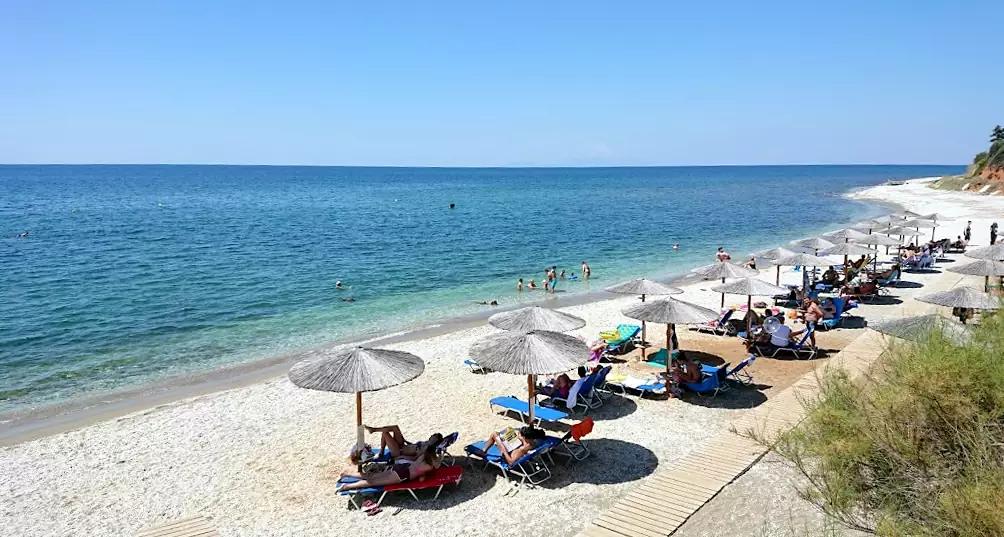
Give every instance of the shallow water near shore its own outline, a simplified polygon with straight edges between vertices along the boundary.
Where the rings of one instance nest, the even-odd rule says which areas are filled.
[[[559,297],[596,291],[630,277],[663,278],[712,261],[715,248],[723,246],[737,258],[753,249],[771,246],[885,212],[882,206],[844,198],[844,192],[894,179],[958,173],[958,166],[829,166],[534,169],[331,168],[214,166],[0,166],[0,267],[6,283],[0,290],[0,365],[3,369],[0,410],[18,409],[97,392],[138,385],[171,376],[285,354],[349,338],[369,337],[486,311],[478,302],[495,299],[504,307],[544,298],[541,292],[514,293],[516,278],[541,280],[545,265],[580,273],[579,262],[587,259],[595,277],[590,281],[561,281]],[[334,288],[337,279],[352,287],[344,292]]]

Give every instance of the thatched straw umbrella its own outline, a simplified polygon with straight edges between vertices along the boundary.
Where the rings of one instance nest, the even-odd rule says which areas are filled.
[[[756,276],[760,272],[729,262],[722,262],[691,269],[693,273],[699,274],[707,278],[721,279],[723,284],[727,278],[743,278]],[[721,299],[721,307],[724,307],[724,292]]]
[[[912,218],[919,218],[923,216],[919,214],[908,210],[892,214],[891,217],[903,220],[906,220]]]
[[[487,369],[517,375],[527,375],[529,410],[529,423],[533,425],[536,402],[535,383],[535,375],[547,375],[567,372],[587,362],[589,358],[589,347],[581,340],[573,336],[552,331],[535,330],[527,332],[507,332],[493,335],[475,342],[470,349],[469,354],[472,359]]]
[[[923,235],[923,233],[913,229],[902,226],[895,226],[882,231],[884,233],[888,236],[892,236],[894,235],[899,237],[901,245],[903,241],[906,237],[917,237]]]
[[[870,324],[869,327],[881,333],[914,342],[923,341],[931,332],[939,331],[949,340],[958,345],[964,345],[970,341],[972,337],[971,329],[967,326],[952,319],[934,314],[916,316]]]
[[[653,301],[631,307],[621,311],[626,316],[634,319],[667,324],[666,339],[667,351],[670,357],[672,356],[672,333],[675,324],[696,324],[708,322],[719,318],[718,312],[704,307],[671,298]],[[667,362],[667,374],[670,370],[671,357]]]
[[[621,294],[627,294],[640,295],[641,302],[645,302],[646,295],[664,296],[665,295],[682,294],[684,290],[665,284],[646,279],[636,279],[606,288],[606,291]],[[646,339],[646,323],[642,320],[642,342],[644,343]]]
[[[932,234],[931,239],[933,242],[935,235],[935,230],[939,225],[937,221],[921,218],[914,219],[908,220],[902,224],[902,227],[911,227],[916,229],[919,231],[920,228],[928,228],[932,229]]]
[[[344,393],[356,393],[356,405],[357,447],[361,453],[366,442],[362,419],[362,392],[377,391],[407,382],[421,375],[424,371],[425,365],[422,359],[407,352],[359,347],[343,347],[309,352],[306,359],[295,364],[288,373],[288,378],[297,386],[308,389]]]
[[[901,245],[901,241],[885,235],[877,234],[871,234],[862,239],[858,239],[854,241],[854,244],[876,246],[886,246],[886,254],[889,254],[889,246],[897,246]],[[875,260],[877,265],[877,255]]]
[[[818,257],[812,254],[798,253],[774,261],[774,264],[781,266],[802,266],[804,272],[804,267],[819,267],[836,265],[840,262],[824,257]],[[803,295],[807,293],[807,278],[803,273]]]
[[[850,228],[846,228],[840,230],[823,234],[823,238],[833,243],[846,242],[853,240],[861,239],[867,236],[867,234]]]
[[[892,223],[889,217],[883,217],[875,219],[867,220],[854,225],[853,229],[871,234],[874,231],[885,229],[891,227]]]
[[[503,330],[525,332],[540,330],[563,332],[582,328],[587,323],[584,319],[565,313],[551,309],[538,306],[532,306],[495,314],[488,318],[489,324]]]
[[[877,252],[873,249],[861,246],[855,243],[845,242],[820,251],[824,255],[844,255],[843,271],[846,280],[848,273],[848,259],[849,255],[876,255],[877,258]]]
[[[787,288],[781,287],[761,280],[756,278],[745,278],[713,287],[713,291],[731,294],[744,295],[748,297],[747,311],[752,310],[752,296],[774,296],[780,294],[790,292]],[[747,315],[747,335],[751,329],[749,315]]]
[[[791,245],[813,250],[814,255],[820,250],[834,246],[834,242],[821,238],[806,238],[795,240],[790,242]]]
[[[922,302],[954,308],[990,310],[998,309],[1000,306],[1000,301],[996,298],[988,294],[969,287],[961,286],[947,291],[919,296],[915,299]],[[960,316],[961,321],[965,322],[965,316]]]
[[[960,266],[954,266],[946,270],[956,273],[968,275],[985,276],[985,292],[989,292],[989,277],[994,276],[999,277],[1004,276],[1004,262],[988,259],[982,259],[975,262]]]
[[[967,250],[964,255],[971,258],[978,259],[989,259],[999,261],[1004,260],[1004,242],[994,245]]]
[[[783,258],[795,254],[795,252],[779,247],[777,248],[767,249],[752,253],[751,256],[755,258],[760,257],[758,258],[766,259],[772,262],[775,260]],[[776,278],[776,285],[779,285],[780,271],[781,267],[777,265]]]

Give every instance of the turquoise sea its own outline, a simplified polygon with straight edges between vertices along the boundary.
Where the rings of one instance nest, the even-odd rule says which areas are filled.
[[[546,265],[579,273],[579,261],[588,260],[594,275],[592,282],[562,282],[558,291],[569,294],[598,289],[635,276],[666,277],[709,262],[720,245],[738,256],[886,212],[882,206],[845,199],[845,192],[891,180],[962,172],[958,166],[825,166],[495,169],[99,165],[93,166],[0,166],[0,411],[23,408],[94,392],[133,386],[168,376],[278,355],[343,339],[403,330],[486,309],[473,302],[494,299],[505,305],[544,298],[540,292],[515,295],[517,278],[541,280]],[[335,290],[337,279],[352,289]]]

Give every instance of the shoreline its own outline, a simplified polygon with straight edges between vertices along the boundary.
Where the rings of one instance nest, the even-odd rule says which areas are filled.
[[[57,535],[127,535],[171,520],[203,516],[224,535],[328,535],[335,526],[341,532],[390,537],[406,531],[414,535],[464,532],[466,528],[487,528],[487,535],[572,537],[585,524],[663,469],[677,467],[688,455],[703,453],[709,441],[729,432],[731,425],[830,361],[823,356],[816,360],[758,360],[749,366],[758,384],[715,397],[643,398],[616,395],[589,415],[597,422],[587,441],[594,457],[558,468],[549,482],[516,495],[496,473],[464,468],[462,484],[444,490],[439,499],[416,502],[406,495],[388,496],[384,509],[404,508],[397,516],[365,517],[335,493],[346,450],[355,440],[353,396],[299,389],[282,376],[242,387],[178,401],[67,432],[0,449],[0,476],[7,484],[5,512],[26,537]],[[414,339],[415,333],[389,334],[406,341],[388,347],[420,355],[426,363],[424,375],[394,388],[364,394],[364,424],[399,424],[408,436],[457,431],[460,446],[483,439],[490,431],[515,424],[512,418],[489,410],[485,403],[493,396],[526,393],[526,378],[515,375],[471,373],[462,363],[474,343],[497,330],[473,318],[469,329],[440,324],[427,327],[444,335]],[[708,529],[752,536],[761,525],[783,520],[795,500],[778,503],[790,487],[767,463],[756,466],[697,512],[697,517],[681,526],[680,535],[704,535]],[[916,313],[915,295],[977,279],[938,271],[910,274],[915,285],[901,287],[887,303],[861,304],[859,313],[869,324]],[[563,311],[586,319],[586,326],[570,333],[585,337],[628,320],[621,309],[639,302],[635,296],[609,295],[577,307],[562,302]],[[733,365],[746,356],[735,340],[681,329],[681,348]],[[926,210],[916,199],[940,204],[945,199],[920,184],[906,187],[876,187],[860,195],[900,201],[910,210]],[[710,290],[717,282],[692,276],[678,299],[717,309],[721,295]],[[820,334],[820,343],[828,352],[838,351],[864,331],[852,326]],[[961,220],[993,205],[976,199],[975,205],[945,202],[938,209]],[[651,373],[633,352],[614,372],[647,375]],[[974,219],[974,243],[986,242],[989,219]],[[751,504],[735,497],[743,490],[767,491]],[[800,274],[789,269],[780,272],[783,283],[798,283]],[[761,280],[774,282],[774,267],[761,267]],[[820,515],[807,511],[795,515],[815,524]],[[744,305],[747,298],[728,295],[726,305]],[[662,347],[659,330],[649,331],[649,342]],[[737,533],[728,520],[749,520]],[[558,435],[578,417],[553,426]],[[541,519],[538,512],[549,508],[550,515]]]
[[[536,305],[560,308],[594,304],[625,297],[600,289],[563,295],[544,295],[540,298],[502,307],[493,307],[477,313],[435,319],[426,324],[415,325],[390,333],[353,337],[336,340],[317,347],[304,348],[281,354],[179,375],[174,375],[133,386],[83,395],[39,406],[0,412],[0,447],[9,446],[75,430],[149,409],[207,395],[245,387],[283,377],[290,366],[306,352],[354,344],[386,345],[412,342],[459,332],[485,325],[487,318],[496,313]],[[845,198],[868,202],[892,211],[903,210],[901,205],[883,198],[857,195],[883,185],[842,193]],[[704,279],[691,273],[687,271],[663,277],[639,276],[678,286],[689,286]],[[937,178],[916,178],[907,181],[923,181]],[[604,282],[604,288],[618,282]]]

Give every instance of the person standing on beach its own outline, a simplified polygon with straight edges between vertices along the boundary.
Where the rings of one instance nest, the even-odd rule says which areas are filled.
[[[990,244],[993,245],[996,243],[998,226],[997,222],[993,222],[990,228]]]
[[[967,223],[963,236],[965,243],[968,244],[971,239],[971,221],[967,221]]]
[[[719,246],[716,256],[717,262],[725,262],[731,259],[730,255],[723,250],[725,249]]]

